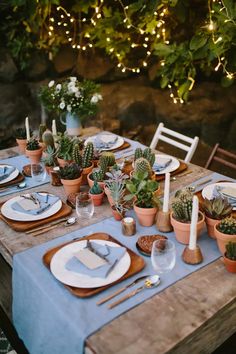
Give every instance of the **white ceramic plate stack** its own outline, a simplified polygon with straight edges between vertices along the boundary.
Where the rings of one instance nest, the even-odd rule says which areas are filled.
[[[0,181],[0,185],[3,184],[4,184],[11,181],[16,178],[19,175],[19,171],[16,167],[15,170],[6,178]],[[11,165],[5,164],[0,164],[0,167],[12,167]]]
[[[111,133],[101,133],[99,134],[99,138],[105,145],[105,143],[109,143],[110,141],[114,141],[116,138],[116,141],[110,147],[106,148],[101,148],[98,150],[104,150],[108,151],[116,149],[120,147],[124,144],[124,139],[121,137]],[[85,146],[88,142],[92,142],[96,148],[96,141],[97,135],[90,137],[85,141]]]
[[[61,282],[67,285],[82,288],[94,288],[104,286],[112,283],[116,281],[122,277],[128,270],[131,263],[131,259],[129,254],[127,250],[120,260],[110,272],[106,278],[93,277],[75,272],[66,269],[66,264],[74,255],[78,251],[86,247],[87,241],[82,239],[81,241],[75,242],[65,246],[55,253],[51,260],[50,267],[52,274]],[[117,244],[113,242],[104,240],[94,240],[92,241],[101,245],[107,245],[113,247],[122,247]]]
[[[205,199],[205,198],[209,199],[213,199],[213,192],[215,188],[215,187],[226,188],[234,188],[236,191],[236,183],[232,182],[217,182],[219,183],[214,183],[206,186],[206,187],[203,188],[202,193],[203,198]],[[236,207],[233,208],[235,211]],[[236,204],[236,199],[235,202]]]
[[[168,159],[170,159],[172,160],[170,164],[165,168],[158,172],[155,172],[156,175],[159,175],[164,174],[170,172],[172,172],[178,169],[180,165],[180,163],[178,159],[170,155],[160,154],[156,154],[155,157],[155,164],[161,164]]]

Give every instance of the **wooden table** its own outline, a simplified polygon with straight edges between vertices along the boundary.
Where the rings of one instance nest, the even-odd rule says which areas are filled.
[[[124,354],[163,353],[210,353],[222,343],[236,331],[236,276],[227,272],[221,260],[218,260],[191,274],[145,302],[129,311],[105,326],[87,339],[87,351],[94,353],[105,354],[120,353]],[[35,238],[12,230],[0,220],[0,282],[1,286],[0,297],[0,304],[7,316],[11,320],[12,291],[11,286],[11,271],[12,259],[14,254],[68,233],[68,228],[59,227]],[[208,176],[211,172],[201,167],[190,164],[189,168],[194,172],[182,178],[177,177],[176,181],[171,182],[171,191],[174,191],[203,177]],[[110,206],[106,202],[92,219],[94,223],[111,216]],[[42,190],[53,192],[65,200],[62,187],[53,187],[49,184],[42,186]],[[18,151],[17,147],[0,151],[0,159],[16,155]],[[70,227],[70,231],[87,226],[89,221],[86,220]],[[0,197],[0,203],[10,197]]]

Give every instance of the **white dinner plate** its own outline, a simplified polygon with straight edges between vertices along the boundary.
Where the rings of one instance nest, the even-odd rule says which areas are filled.
[[[109,141],[114,138],[114,140],[117,136],[117,139],[115,143],[109,148],[102,148],[99,150],[104,150],[108,151],[116,149],[120,147],[124,144],[124,139],[121,137],[111,133],[100,133],[99,135],[102,139],[104,142]],[[85,146],[88,142],[92,142],[96,148],[96,140],[97,134],[86,139],[85,144]]]
[[[6,217],[9,219],[16,221],[32,221],[41,220],[49,217],[55,214],[60,210],[62,206],[62,202],[60,199],[48,209],[44,212],[38,215],[32,215],[20,212],[15,210],[11,207],[13,203],[23,200],[24,199],[20,196],[16,196],[8,200],[2,205],[1,209],[1,213]],[[47,193],[41,193],[42,195]]]
[[[8,177],[3,180],[0,181],[0,185],[11,181],[16,178],[19,174],[19,170],[16,168]],[[5,164],[0,164],[0,167],[12,167],[11,165]]]
[[[161,164],[164,158],[166,160],[168,158],[172,159],[171,163],[164,169],[159,172],[155,172],[156,175],[159,175],[164,174],[170,172],[172,172],[178,169],[180,165],[180,163],[178,159],[170,155],[160,154],[156,154],[155,157],[155,163],[157,164]]]
[[[220,182],[216,183],[210,184],[203,188],[202,193],[203,198],[212,199],[213,197],[213,191],[215,187],[215,186],[226,187],[236,188],[236,183],[232,182]],[[236,209],[235,207],[234,210]]]
[[[130,256],[127,250],[119,261],[115,266],[110,272],[106,278],[93,277],[68,270],[65,266],[67,262],[71,259],[76,252],[86,247],[87,242],[86,240],[82,240],[77,242],[72,243],[62,248],[54,254],[50,263],[50,268],[53,275],[61,282],[67,285],[73,286],[81,288],[94,288],[104,286],[114,282],[122,277],[128,270],[130,266],[131,262]],[[113,242],[104,240],[94,240],[92,241],[102,245],[107,245],[113,247],[120,247],[119,245]]]

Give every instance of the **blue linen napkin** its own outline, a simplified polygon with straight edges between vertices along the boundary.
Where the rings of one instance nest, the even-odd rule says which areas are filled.
[[[6,166],[2,167],[1,165],[0,170],[0,181],[2,181],[7,178],[14,172],[16,168],[13,166]]]
[[[34,215],[38,215],[42,213],[48,209],[57,202],[60,198],[56,196],[53,196],[48,194],[32,193],[34,197],[38,200],[40,205],[39,208],[32,210],[25,210],[20,204],[20,202],[16,202],[12,204],[12,209],[19,212],[26,214]]]
[[[113,247],[106,245],[105,246],[98,244],[95,242],[91,242],[91,245],[98,255],[99,254],[103,255],[105,260],[107,260],[107,263],[97,268],[92,270],[88,268],[82,263],[74,256],[66,263],[66,269],[70,271],[76,272],[93,277],[106,278],[125,253],[127,248],[123,247]]]
[[[105,141],[101,138],[105,135],[103,134],[98,134],[95,139],[95,144],[96,148],[101,149],[107,149],[112,147],[116,142],[118,138],[118,136],[114,136],[111,134],[107,134],[104,136],[109,137],[109,135],[111,139],[107,141]]]
[[[153,171],[158,172],[160,172],[170,165],[172,161],[172,159],[168,159],[170,158],[166,159],[163,159],[163,162],[161,163],[154,163],[153,168],[152,166],[153,170]]]

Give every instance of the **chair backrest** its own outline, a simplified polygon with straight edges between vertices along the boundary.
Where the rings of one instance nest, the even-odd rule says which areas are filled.
[[[199,139],[197,136],[193,138],[188,137],[180,133],[174,131],[167,128],[165,128],[163,123],[160,123],[158,126],[150,145],[150,148],[155,149],[157,144],[159,140],[161,140],[187,152],[186,156],[184,160],[186,163],[190,162],[195,151],[197,147]],[[173,139],[172,137],[177,138],[177,139],[187,143],[187,144],[182,143]],[[167,135],[163,135],[163,133],[165,134]]]
[[[219,143],[217,143],[214,147],[208,160],[206,163],[205,168],[209,168],[209,167],[213,161],[217,161],[217,162],[233,169],[236,170],[236,163],[231,162],[226,160],[226,158],[232,159],[232,160],[236,162],[236,154],[233,153],[223,149],[219,147]]]

